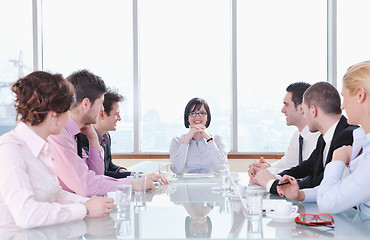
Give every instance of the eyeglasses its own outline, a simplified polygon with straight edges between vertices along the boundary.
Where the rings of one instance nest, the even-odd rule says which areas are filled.
[[[297,224],[313,226],[323,226],[327,227],[334,228],[334,221],[332,216],[328,214],[314,214],[305,213],[298,215],[295,219],[295,221]]]
[[[195,112],[191,112],[190,111],[189,116],[194,117],[196,117],[198,115],[200,117],[204,117],[208,114],[205,112],[201,112],[197,113]]]

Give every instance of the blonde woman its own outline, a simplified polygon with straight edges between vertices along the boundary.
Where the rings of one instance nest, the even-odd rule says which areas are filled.
[[[344,146],[334,151],[332,162],[326,166],[323,180],[320,185],[318,190],[317,201],[320,211],[328,213],[337,213],[356,206],[362,216],[370,216],[370,193],[369,189],[370,175],[370,79],[370,61],[365,61],[350,67],[347,71],[343,78],[343,91],[342,89],[343,102],[341,107],[345,110],[348,116],[348,123],[361,125],[359,128],[353,131],[354,139],[353,147],[348,146]],[[346,178],[342,179],[342,174],[346,164],[349,169],[349,174]]]

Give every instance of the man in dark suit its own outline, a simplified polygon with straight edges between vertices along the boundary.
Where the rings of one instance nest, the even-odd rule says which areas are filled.
[[[295,178],[300,179],[299,184],[299,188],[305,193],[307,198],[316,197],[315,193],[311,191],[314,187],[319,185],[323,177],[325,165],[331,161],[334,150],[344,145],[352,145],[353,139],[352,132],[357,126],[348,125],[347,120],[342,114],[340,106],[341,102],[338,91],[330,84],[325,82],[319,82],[307,89],[303,96],[303,103],[304,117],[311,132],[319,131],[321,134],[319,138],[315,149],[307,160],[296,166],[282,172],[275,176],[266,170],[259,171],[254,177],[252,176],[251,181],[265,188],[272,193],[277,193],[277,185],[279,182],[279,176],[289,175]]]

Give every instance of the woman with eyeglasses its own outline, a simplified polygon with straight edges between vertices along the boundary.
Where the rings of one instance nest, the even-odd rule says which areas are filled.
[[[0,239],[2,235],[1,230],[21,228],[25,229],[80,220],[86,217],[96,217],[107,216],[114,207],[113,199],[102,197],[85,198],[65,191],[61,189],[54,167],[47,138],[50,135],[59,133],[69,118],[69,109],[74,100],[74,91],[72,85],[59,74],[54,74],[38,71],[30,74],[14,83],[11,88],[15,95],[15,104],[17,116],[21,115],[21,120],[15,129],[5,134],[0,137]]]
[[[319,187],[317,195],[317,201],[320,211],[330,213],[338,213],[350,208],[357,206],[361,216],[370,217],[370,193],[369,189],[370,177],[370,60],[351,66],[347,71],[343,78],[343,88],[342,90],[343,102],[341,107],[346,111],[349,124],[357,124],[361,127],[353,131],[354,142],[352,147],[346,146],[340,148],[334,151],[332,161],[326,166],[323,179]],[[342,179],[342,173],[346,166],[348,166],[349,174],[347,177]]]
[[[211,135],[207,130],[211,121],[211,114],[210,109],[206,101],[200,98],[192,98],[185,107],[184,116],[184,126],[190,130],[182,136],[173,138],[170,147],[171,170],[176,174],[191,173],[201,173],[218,172],[221,165],[227,163],[227,149],[224,141],[222,137],[217,135]]]

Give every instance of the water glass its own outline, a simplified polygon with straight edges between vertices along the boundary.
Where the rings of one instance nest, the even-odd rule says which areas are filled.
[[[124,212],[117,212],[117,216],[115,225],[116,231],[116,237],[119,239],[124,239],[128,238],[131,234],[132,233],[131,224],[131,208],[129,207],[127,208],[126,208]]]
[[[247,229],[247,238],[250,239],[263,239],[262,219],[262,216],[261,216],[257,218],[248,218]]]
[[[141,192],[145,193],[146,187],[146,175],[142,172],[138,172],[134,174],[134,179],[132,181],[133,190],[136,192]]]
[[[225,164],[219,166],[220,174],[219,173],[221,182],[220,185],[220,189],[224,191],[228,191],[231,190],[231,181],[229,173],[230,167],[229,165]]]
[[[246,201],[248,217],[251,218],[258,218],[262,217],[262,206],[263,190],[258,186],[248,186],[245,193],[246,197]]]
[[[133,186],[129,185],[125,184],[127,185],[116,185],[116,203],[118,211],[120,211],[124,209],[130,208],[131,199],[132,187]]]

